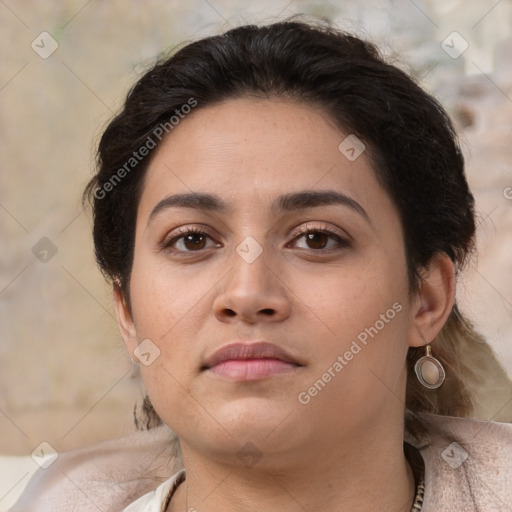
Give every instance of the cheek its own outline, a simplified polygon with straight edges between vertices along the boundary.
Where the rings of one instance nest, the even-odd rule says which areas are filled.
[[[349,387],[357,383],[361,386],[365,380],[370,387],[379,379],[394,390],[401,376],[408,347],[407,334],[409,326],[407,273],[404,254],[398,249],[389,254],[376,248],[364,256],[354,257],[350,264],[334,268],[325,277],[308,275],[305,281],[318,282],[318,287],[302,285],[298,294],[315,314],[309,316],[318,328],[319,338],[316,342],[319,358],[318,372],[331,367],[339,355],[343,356],[343,382],[337,381],[340,386]],[[363,393],[364,385],[358,389]]]
[[[146,258],[140,257],[134,264],[131,281],[133,315],[137,331],[139,337],[150,338],[156,342],[161,341],[168,345],[174,339],[176,332],[181,332],[190,325],[198,325],[204,318],[205,313],[202,306],[211,287],[208,273],[191,273],[181,269],[173,269],[164,262],[158,262],[153,258]]]
[[[403,306],[408,294],[405,265],[397,256],[394,264],[375,256],[365,261],[356,257],[353,263],[328,269],[316,274],[310,273],[297,280],[294,287],[294,291],[300,303],[301,301],[317,314],[316,319],[326,328],[330,328],[332,336],[354,337],[359,332],[372,325],[397,302]],[[394,309],[389,314],[394,317]]]
[[[186,399],[189,395],[190,382],[194,376],[193,372],[197,371],[200,338],[198,333],[202,325],[207,321],[208,311],[205,305],[211,285],[203,273],[201,277],[188,275],[186,271],[173,270],[162,261],[140,255],[134,259],[131,281],[132,310],[138,342],[149,339],[153,345],[149,345],[156,356],[151,355],[150,365],[140,364],[141,374],[146,389],[156,410],[161,416],[167,410],[175,410],[186,406]]]

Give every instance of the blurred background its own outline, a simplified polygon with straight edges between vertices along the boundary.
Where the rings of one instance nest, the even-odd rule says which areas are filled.
[[[354,1],[260,0],[252,3],[239,0],[134,1],[69,0],[44,2],[0,0],[0,300],[0,455],[28,454],[44,441],[60,451],[133,431],[133,406],[143,396],[138,375],[124,349],[115,323],[110,292],[96,267],[93,255],[90,214],[81,207],[81,193],[94,168],[94,149],[103,128],[120,106],[128,89],[162,50],[248,22],[268,22],[298,13],[329,18],[339,26],[376,42],[398,65],[414,75],[450,111],[460,133],[468,167],[468,177],[477,201],[479,256],[470,264],[459,285],[460,306],[487,338],[508,373],[512,377],[512,4],[510,0],[436,0]]]

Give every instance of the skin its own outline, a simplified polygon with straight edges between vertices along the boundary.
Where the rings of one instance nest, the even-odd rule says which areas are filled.
[[[148,169],[138,209],[133,265],[130,284],[131,307],[116,287],[113,292],[120,330],[129,353],[136,360],[136,347],[147,338],[161,351],[151,365],[139,365],[147,391],[160,417],[179,436],[187,478],[175,493],[167,511],[206,510],[210,512],[331,510],[336,511],[409,511],[414,497],[414,481],[402,448],[406,374],[405,359],[409,346],[420,346],[432,341],[445,323],[454,301],[454,269],[445,254],[433,259],[418,293],[409,294],[402,228],[396,207],[377,181],[367,153],[350,162],[337,148],[346,136],[325,113],[314,107],[278,99],[242,98],[198,109],[181,121],[155,153]],[[226,343],[240,340],[267,340],[287,350],[303,366],[257,381],[234,381],[200,370],[206,357]],[[299,403],[298,396],[319,379],[364,329],[374,325],[396,302],[403,307],[308,404]],[[270,206],[278,196],[306,190],[336,191],[352,198],[365,210],[367,217],[348,205],[330,204],[275,213]],[[230,206],[225,212],[186,207],[166,207],[151,217],[154,207],[171,194],[192,192],[215,194]],[[253,237],[263,249],[261,255],[249,264],[235,250],[246,237]],[[248,468],[236,455],[248,441],[255,446],[261,458]],[[197,227],[206,233],[187,245],[177,228]],[[333,232],[309,243],[300,228]],[[350,241],[339,245],[337,235]]]

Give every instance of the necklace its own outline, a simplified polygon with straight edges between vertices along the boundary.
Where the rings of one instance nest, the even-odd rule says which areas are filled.
[[[425,467],[423,458],[417,448],[410,444],[404,441],[404,453],[411,467],[414,477],[416,488],[416,492],[415,499],[410,512],[421,512],[424,499],[425,485],[424,481]]]

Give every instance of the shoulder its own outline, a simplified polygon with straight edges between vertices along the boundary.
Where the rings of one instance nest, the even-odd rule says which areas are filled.
[[[15,506],[9,510],[13,512],[56,512],[73,510],[77,512],[95,509],[112,512],[121,510],[136,499],[154,489],[176,472],[181,466],[176,436],[165,426],[160,426],[149,431],[139,432],[120,438],[101,442],[92,446],[61,453],[54,463],[46,469],[39,469],[32,478]]]
[[[421,415],[431,426],[430,435],[416,444],[425,460],[425,489],[424,512],[458,510],[471,511],[476,510],[509,511],[509,506],[512,501],[512,424],[497,422],[428,414]]]

